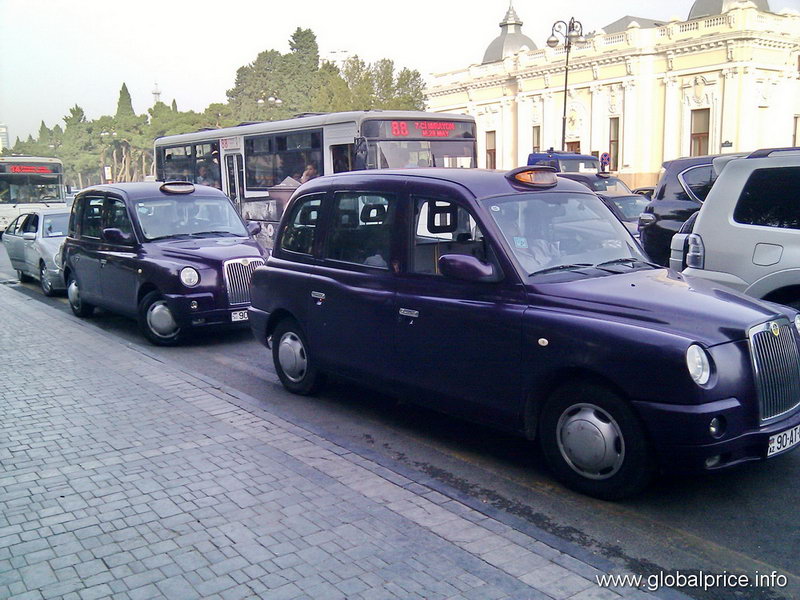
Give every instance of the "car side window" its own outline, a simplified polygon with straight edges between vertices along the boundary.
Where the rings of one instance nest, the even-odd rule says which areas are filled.
[[[712,165],[705,165],[698,167],[690,168],[681,174],[682,182],[689,196],[704,202],[716,178]]]
[[[791,229],[800,229],[800,213],[798,209],[797,190],[800,183],[800,168],[794,167],[755,169],[748,179],[739,197],[733,216],[737,223]]]
[[[37,214],[31,214],[25,222],[23,228],[23,233],[36,233],[38,229],[39,218]]]
[[[447,200],[426,198],[414,198],[415,216],[414,241],[412,248],[411,272],[423,274],[439,275],[438,258],[445,254],[462,254],[475,256],[481,261],[496,264],[493,253],[481,228],[467,210],[457,204]]]
[[[308,196],[298,199],[293,205],[280,241],[280,248],[287,251],[310,255],[312,254],[318,228],[317,227],[321,213],[322,196]]]
[[[386,269],[389,267],[391,248],[391,233],[395,219],[396,199],[390,195],[366,193],[348,193],[335,194],[332,224],[325,254],[328,259]]]
[[[103,211],[104,197],[92,197],[86,199],[82,215],[81,226],[81,237],[100,238],[101,236],[102,212]]]
[[[133,229],[125,204],[121,199],[109,198],[107,201],[104,228],[114,228],[118,229],[124,233],[133,234]]]
[[[20,229],[25,221],[29,215],[23,214],[18,217],[6,228],[5,233],[13,235],[17,235],[21,233]]]

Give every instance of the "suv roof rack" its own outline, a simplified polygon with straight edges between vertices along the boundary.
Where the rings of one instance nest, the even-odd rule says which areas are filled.
[[[764,158],[769,156],[775,152],[790,152],[788,151],[800,152],[800,147],[783,147],[779,148],[770,148],[760,149],[753,152],[745,158]]]

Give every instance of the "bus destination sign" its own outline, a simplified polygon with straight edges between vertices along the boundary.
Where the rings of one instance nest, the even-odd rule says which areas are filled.
[[[47,174],[59,172],[57,167],[27,164],[16,164],[6,165],[0,164],[0,171],[15,174]]]
[[[366,137],[424,139],[449,139],[458,138],[475,139],[474,124],[469,122],[455,121],[415,120],[393,120],[389,121],[375,121],[363,124]]]

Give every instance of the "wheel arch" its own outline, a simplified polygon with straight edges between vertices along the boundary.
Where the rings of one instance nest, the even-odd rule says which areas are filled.
[[[793,302],[795,308],[800,308],[800,284],[794,284],[775,289],[763,296],[764,300],[786,305],[791,305]]]
[[[288,310],[281,308],[272,312],[269,317],[265,331],[267,339],[271,336],[278,324],[284,319],[289,318],[297,321],[296,317]]]
[[[566,385],[581,383],[593,384],[604,388],[619,396],[623,400],[629,404],[634,412],[638,417],[638,413],[633,406],[628,395],[623,388],[611,379],[593,370],[582,367],[566,367],[552,372],[535,386],[527,396],[523,414],[523,433],[528,440],[535,440],[538,436],[539,423],[542,411],[549,398],[558,390]]]
[[[138,307],[143,298],[148,294],[154,291],[160,291],[158,287],[154,283],[150,282],[143,282],[139,287],[137,293],[136,304]]]

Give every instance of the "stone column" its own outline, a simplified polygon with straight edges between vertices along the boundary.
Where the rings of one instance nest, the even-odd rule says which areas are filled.
[[[638,112],[636,82],[631,79],[622,83],[623,93],[622,147],[620,159],[619,172],[624,173],[631,173],[633,168],[636,163],[637,139],[643,132],[637,131],[638,124],[637,113]]]
[[[671,160],[680,156],[681,122],[680,124],[681,104],[681,93],[678,78],[673,76],[666,76],[664,79],[664,92],[665,96],[664,107],[663,153],[662,158],[662,162],[666,160]]]

